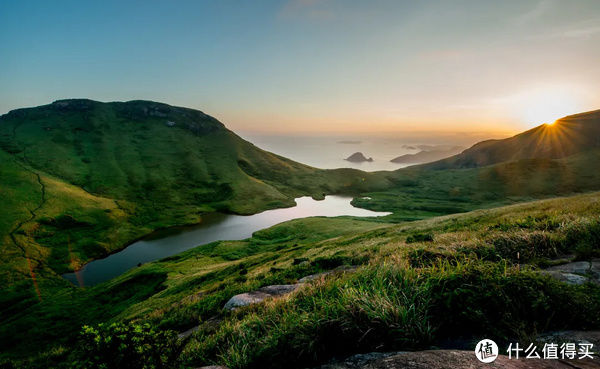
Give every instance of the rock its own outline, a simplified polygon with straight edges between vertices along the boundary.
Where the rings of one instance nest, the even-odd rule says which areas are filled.
[[[580,285],[585,283],[589,279],[583,276],[571,273],[562,272],[556,271],[542,271],[542,273],[550,276],[562,282],[573,285]]]
[[[300,284],[294,284],[290,285],[274,285],[263,287],[255,291],[239,294],[232,297],[224,306],[225,309],[230,310],[249,305],[259,303],[268,298],[283,296],[292,292],[301,286]]]
[[[296,284],[291,284],[289,285],[273,285],[260,288],[258,291],[265,293],[271,296],[281,296],[292,292],[298,288],[299,286]]]
[[[372,158],[368,158],[368,159],[360,152],[356,152],[345,159],[346,161],[355,162],[372,162],[373,160]]]
[[[586,343],[590,343],[594,345],[594,351],[598,351],[598,348],[600,348],[600,331],[576,331],[571,330],[567,331],[557,331],[544,333],[538,336],[538,341],[546,343],[569,342],[573,342],[579,344]]]
[[[201,327],[199,326],[195,326],[185,331],[179,333],[178,336],[179,339],[183,339],[188,337],[197,331]]]
[[[273,285],[262,287],[255,291],[239,294],[234,296],[224,305],[224,309],[230,310],[234,310],[241,307],[259,303],[268,298],[280,297],[288,294],[296,290],[308,282],[327,275],[353,272],[358,268],[355,266],[342,265],[332,270],[325,272],[306,276],[300,279],[297,284],[279,285]]]
[[[300,279],[297,284],[279,285],[272,285],[259,288],[258,290],[236,295],[230,298],[228,302],[224,305],[224,309],[229,310],[234,310],[240,307],[246,306],[262,302],[266,299],[278,297],[286,295],[298,289],[306,283],[324,276],[334,274],[338,274],[350,272],[354,272],[358,267],[354,266],[342,265],[332,270],[325,272],[306,276]]]
[[[165,124],[167,125],[165,126],[172,127],[176,125],[176,122],[172,121],[167,121]]]
[[[384,353],[375,353],[356,355],[343,361],[323,365],[319,369],[393,369],[400,368],[423,369],[462,368],[490,368],[513,369],[531,369],[554,368],[561,369],[574,368],[600,368],[599,360],[558,360],[510,359],[506,356],[500,355],[492,364],[485,364],[478,361],[475,356],[473,351],[449,350],[426,350],[428,351]]]
[[[550,267],[541,272],[548,275],[549,275],[556,279],[569,284],[579,285],[589,281],[600,284],[600,261],[596,260],[591,261],[582,261],[569,263]]]
[[[270,295],[256,291],[251,291],[253,292],[244,293],[233,296],[223,307],[228,310],[233,310],[240,307],[246,306],[264,301],[267,298],[271,297]]]
[[[573,262],[565,264],[550,267],[545,270],[551,271],[555,271],[571,273],[578,274],[585,274],[590,268],[590,262],[584,261],[577,262]]]

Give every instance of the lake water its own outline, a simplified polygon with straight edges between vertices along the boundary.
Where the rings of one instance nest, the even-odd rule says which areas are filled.
[[[219,240],[239,240],[251,237],[254,232],[293,219],[314,216],[339,216],[346,215],[364,217],[371,217],[388,215],[389,213],[372,211],[354,207],[350,203],[352,197],[334,196],[326,196],[325,200],[317,201],[309,197],[296,198],[296,207],[269,210],[249,216],[216,214],[210,214],[204,217],[202,223],[194,226],[176,227],[156,232],[149,236],[130,245],[124,249],[105,258],[96,260],[86,264],[79,272],[63,274],[64,278],[79,286],[90,286],[106,281],[119,275],[141,263],[145,263],[174,255],[197,246]]]

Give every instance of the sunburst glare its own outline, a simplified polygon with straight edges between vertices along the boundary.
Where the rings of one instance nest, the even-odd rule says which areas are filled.
[[[543,88],[527,91],[516,95],[511,98],[514,112],[518,119],[528,126],[536,126],[543,123],[552,124],[559,118],[572,114],[582,110],[582,105],[581,100],[576,92],[569,88],[553,87],[549,88]]]

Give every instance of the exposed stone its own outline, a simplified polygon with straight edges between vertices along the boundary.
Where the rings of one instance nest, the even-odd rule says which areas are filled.
[[[579,285],[589,281],[596,283],[600,283],[600,261],[596,260],[591,261],[582,261],[569,263],[550,267],[541,272],[569,284]]]
[[[555,331],[542,334],[537,338],[541,342],[550,343],[569,342],[573,342],[578,344],[587,343],[593,343],[594,351],[598,351],[600,347],[600,331],[574,331],[570,330],[568,331]]]
[[[600,368],[600,361],[595,359],[577,360],[556,360],[510,359],[506,356],[500,355],[492,364],[485,364],[478,361],[475,356],[473,351],[445,350],[426,350],[428,351],[384,353],[376,353],[357,355],[343,361],[324,365],[319,369],[393,369],[400,368],[423,369],[462,368],[491,368],[514,369],[531,369],[554,368],[558,369],[569,368]]]
[[[259,303],[269,298],[279,297],[291,293],[306,283],[325,276],[335,274],[341,274],[355,271],[358,267],[354,266],[342,265],[332,270],[303,277],[295,284],[266,286],[258,289],[258,290],[240,294],[234,296],[224,305],[224,309],[231,310],[241,307]]]
[[[577,262],[573,262],[565,264],[550,267],[545,270],[551,271],[555,271],[571,273],[578,274],[585,274],[590,268],[590,262],[586,261],[581,261]]]
[[[263,287],[258,290],[260,292],[265,293],[271,296],[281,296],[292,292],[298,288],[299,286],[296,284],[292,284],[288,285],[272,285]]]
[[[562,282],[573,285],[580,285],[585,283],[589,279],[585,277],[577,274],[556,271],[542,271],[542,273],[550,276]]]
[[[239,294],[234,296],[225,304],[224,308],[228,310],[233,310],[237,308],[261,302],[268,298],[283,296],[292,292],[298,288],[301,284],[294,284],[292,285],[274,285],[263,287],[255,291]]]
[[[179,339],[183,339],[188,337],[197,331],[199,331],[198,330],[200,326],[195,326],[185,331],[179,333],[178,336]]]

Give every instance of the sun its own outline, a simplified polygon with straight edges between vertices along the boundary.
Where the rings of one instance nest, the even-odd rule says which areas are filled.
[[[581,111],[581,104],[577,94],[570,89],[566,88],[555,87],[549,88],[548,87],[527,91],[516,95],[511,98],[514,112],[518,119],[524,124],[530,127],[536,126],[544,123],[549,124],[553,124],[556,120],[565,116],[577,113]]]

